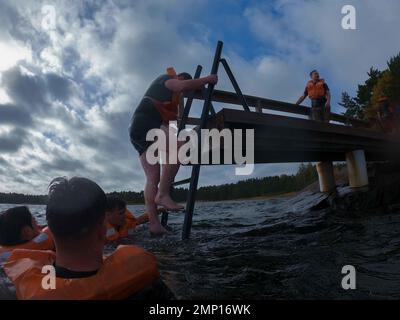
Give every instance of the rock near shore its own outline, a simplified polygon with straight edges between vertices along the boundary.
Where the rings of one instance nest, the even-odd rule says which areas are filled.
[[[400,164],[386,163],[369,163],[368,168],[369,186],[357,189],[351,188],[346,184],[338,185],[337,191],[327,197],[327,202],[334,211],[341,213],[359,216],[367,214],[385,213],[389,213],[400,209]]]

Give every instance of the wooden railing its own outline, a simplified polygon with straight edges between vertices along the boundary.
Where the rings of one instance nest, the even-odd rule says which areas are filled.
[[[244,95],[245,98],[249,107],[254,107],[256,112],[260,112],[264,109],[282,112],[303,115],[308,116],[310,113],[310,108],[300,105],[259,97],[247,95]],[[236,93],[232,92],[218,90],[214,90],[212,97],[212,101],[237,105],[242,105],[242,104]],[[334,113],[330,113],[330,120],[345,124],[346,125],[351,125],[357,127],[368,127],[368,122]],[[202,90],[197,90],[194,95],[194,99],[204,100]],[[194,118],[190,118],[190,122],[196,122]]]

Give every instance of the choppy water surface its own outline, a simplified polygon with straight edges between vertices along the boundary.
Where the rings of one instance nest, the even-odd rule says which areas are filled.
[[[179,298],[193,299],[226,298],[258,299],[305,298],[329,299],[394,298],[400,297],[400,211],[382,215],[375,214],[356,218],[333,212],[329,209],[319,210],[311,210],[312,206],[318,203],[321,198],[319,194],[304,193],[292,198],[205,203],[197,203],[194,218],[191,239],[187,241],[180,241],[183,215],[171,214],[169,220],[172,233],[162,238],[150,238],[146,226],[141,226],[135,235],[128,239],[121,240],[122,244],[132,243],[146,248],[157,256],[162,276]],[[357,273],[357,289],[345,291],[341,287],[342,267],[349,264],[355,266]],[[44,222],[44,206],[29,206],[40,222]],[[143,206],[129,206],[137,214],[143,213]],[[0,209],[4,209],[7,205],[0,205]],[[113,250],[109,246],[106,251]]]

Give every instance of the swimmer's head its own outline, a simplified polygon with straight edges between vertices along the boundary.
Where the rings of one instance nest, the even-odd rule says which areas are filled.
[[[49,187],[48,202],[46,209],[46,217],[50,231],[53,233],[57,248],[60,245],[66,245],[71,242],[77,242],[87,240],[94,245],[104,243],[106,230],[105,225],[105,213],[107,202],[106,196],[101,187],[94,182],[88,179],[80,177],[74,177],[70,179],[60,177],[55,179],[51,182]]]
[[[26,206],[20,206],[18,207],[11,208],[1,213],[0,214],[0,245],[5,246],[11,246],[21,244],[30,241],[37,236],[40,232],[40,230],[35,219],[29,210]]]
[[[106,219],[108,223],[115,227],[122,227],[125,223],[126,202],[120,198],[119,197],[110,195],[111,196],[107,196],[107,200]]]

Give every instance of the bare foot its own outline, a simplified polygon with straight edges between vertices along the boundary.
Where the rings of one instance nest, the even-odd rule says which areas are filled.
[[[168,196],[161,196],[158,194],[155,199],[155,203],[165,208],[166,210],[171,211],[180,211],[184,209],[184,206],[180,205],[175,202]]]
[[[168,231],[159,223],[155,223],[157,224],[149,224],[149,230],[151,235],[154,236],[161,236],[167,233]]]

